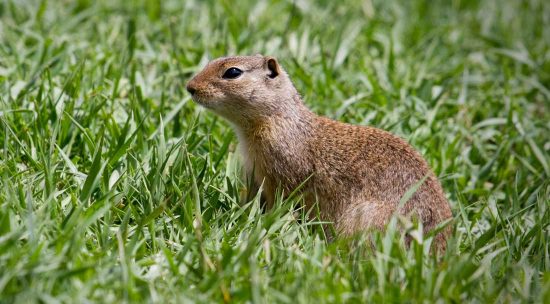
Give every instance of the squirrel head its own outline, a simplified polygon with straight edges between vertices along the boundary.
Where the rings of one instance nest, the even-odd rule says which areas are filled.
[[[280,66],[275,57],[257,55],[255,56],[247,56],[225,57],[216,59],[207,64],[205,68],[189,81],[186,87],[195,102],[209,109],[236,124],[248,123],[281,113],[285,113],[295,105],[297,93],[288,76]]]

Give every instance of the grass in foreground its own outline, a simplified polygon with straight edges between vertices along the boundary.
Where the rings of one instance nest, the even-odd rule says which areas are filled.
[[[0,302],[179,302],[183,301],[206,302],[392,302],[411,301],[542,302],[550,300],[550,182],[550,31],[550,6],[542,1],[454,1],[447,3],[423,1],[349,1],[345,4],[326,1],[221,2],[205,1],[4,1],[0,2],[0,276]],[[441,178],[453,206],[455,231],[447,253],[438,260],[427,253],[430,236],[419,236],[408,251],[404,249],[394,228],[374,237],[377,245],[375,250],[343,241],[327,244],[318,223],[295,220],[291,213],[299,197],[282,202],[273,212],[262,214],[257,198],[245,203],[238,201],[245,186],[241,180],[230,126],[191,103],[183,84],[210,58],[228,54],[252,54],[257,52],[278,56],[309,106],[318,113],[352,123],[377,126],[401,135],[421,150]]]

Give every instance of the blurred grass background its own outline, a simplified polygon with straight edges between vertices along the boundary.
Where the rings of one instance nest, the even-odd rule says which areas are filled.
[[[550,5],[544,0],[516,1],[422,1],[181,1],[1,0],[0,9],[0,299],[5,303],[154,302],[433,302],[546,302],[550,299],[549,205],[550,201]],[[228,124],[193,104],[185,90],[185,83],[209,60],[218,56],[259,53],[277,56],[309,106],[316,112],[342,121],[379,127],[402,136],[423,153],[440,178],[451,202],[456,221],[448,252],[438,260],[427,253],[431,236],[419,236],[407,251],[393,225],[386,234],[375,234],[376,249],[343,241],[327,244],[318,223],[311,220],[296,221],[292,212],[300,197],[285,200],[272,212],[263,214],[257,197],[247,203],[238,200],[246,185],[239,178],[239,162],[234,150],[236,140]],[[407,227],[413,235],[420,228],[412,224]]]

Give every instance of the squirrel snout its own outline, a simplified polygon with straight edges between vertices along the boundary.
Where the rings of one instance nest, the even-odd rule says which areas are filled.
[[[192,95],[196,92],[196,88],[191,85],[193,84],[189,83],[188,83],[186,87],[186,90]]]

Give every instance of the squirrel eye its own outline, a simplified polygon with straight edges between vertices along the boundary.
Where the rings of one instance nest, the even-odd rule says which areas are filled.
[[[243,72],[243,71],[237,68],[233,67],[232,67],[228,69],[227,69],[223,75],[222,78],[227,79],[234,79],[240,76]]]

